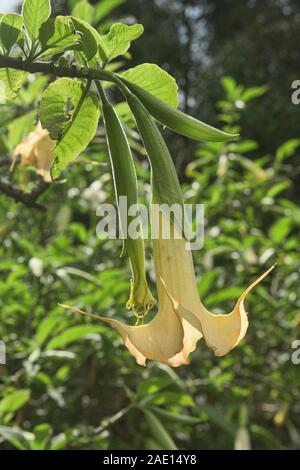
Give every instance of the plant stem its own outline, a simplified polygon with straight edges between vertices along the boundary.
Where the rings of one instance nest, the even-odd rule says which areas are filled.
[[[75,66],[65,67],[67,66],[57,66],[53,63],[49,62],[30,62],[15,58],[0,55],[0,68],[10,68],[18,70],[26,71],[30,73],[41,73],[49,75],[54,75],[58,77],[64,77],[84,79],[109,81],[115,84],[121,90],[125,97],[132,94],[119,78],[118,76],[113,73],[103,70],[95,69],[86,67],[78,68]]]

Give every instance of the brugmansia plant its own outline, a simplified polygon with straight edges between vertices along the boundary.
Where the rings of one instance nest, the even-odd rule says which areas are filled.
[[[238,138],[237,134],[224,132],[195,119],[178,110],[178,88],[174,78],[154,64],[145,64],[117,73],[116,64],[112,61],[128,52],[132,41],[137,39],[143,32],[143,25],[113,24],[107,34],[102,35],[91,25],[90,8],[75,8],[72,15],[51,18],[50,0],[24,0],[21,15],[9,14],[0,16],[0,76],[2,97],[9,101],[16,99],[30,73],[47,75],[55,78],[42,94],[36,127],[13,152],[14,158],[21,157],[21,165],[31,164],[47,183],[56,181],[67,168],[85,149],[96,134],[101,116],[103,117],[117,203],[121,195],[127,197],[129,206],[138,203],[137,177],[130,147],[121,121],[107,94],[108,85],[117,87],[124,97],[133,116],[150,163],[152,196],[150,206],[176,204],[183,208],[182,193],[171,155],[156,122],[182,135],[203,142],[224,142]],[[155,303],[147,283],[143,238],[124,238],[122,256],[128,256],[132,272],[130,297],[127,306],[137,319],[134,326],[120,321],[75,310],[111,324],[121,335],[126,346],[140,365],[145,365],[147,358],[176,367],[188,363],[188,357],[202,337],[217,356],[223,356],[236,346],[246,334],[248,321],[244,303],[246,295],[270,272],[271,268],[248,287],[239,299],[232,312],[226,315],[215,315],[206,309],[199,298],[195,278],[192,254],[175,218],[171,222],[170,238],[163,237],[164,226],[169,222],[162,211],[158,219],[151,219],[159,236],[152,240],[153,255],[157,286],[158,310],[151,321],[145,322],[146,316]],[[121,232],[126,231],[119,213]]]

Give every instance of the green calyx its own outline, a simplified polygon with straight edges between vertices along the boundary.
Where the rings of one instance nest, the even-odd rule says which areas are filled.
[[[107,140],[113,176],[117,204],[121,196],[127,196],[127,207],[138,203],[138,194],[137,179],[133,160],[128,141],[121,123],[113,107],[108,101],[99,83],[98,88],[102,101],[103,115],[105,124]],[[145,270],[145,266],[144,243],[142,237],[135,239],[128,238],[125,227],[122,226],[122,218],[119,213],[122,234],[125,238],[123,246],[122,255],[126,254],[129,256],[132,274],[130,298],[126,305],[128,309],[132,309],[135,315],[139,318],[145,316],[154,304],[154,299],[148,287]]]
[[[173,161],[167,146],[154,120],[145,107],[135,95],[131,94],[127,98],[128,103],[134,116],[142,139],[151,165],[153,197],[153,201],[159,204],[166,204],[171,207],[174,204],[183,205],[182,193],[180,185]]]
[[[196,119],[169,105],[141,88],[137,85],[121,77],[120,78],[121,80],[132,93],[136,95],[151,115],[165,126],[176,132],[194,140],[203,142],[226,142],[237,138],[240,134],[232,134],[222,131]]]
[[[129,256],[132,273],[130,297],[126,305],[126,307],[134,312],[138,319],[143,318],[155,304],[155,301],[148,287],[145,274],[144,257],[144,247],[143,240],[141,239],[134,240],[130,239],[127,245],[127,252]]]

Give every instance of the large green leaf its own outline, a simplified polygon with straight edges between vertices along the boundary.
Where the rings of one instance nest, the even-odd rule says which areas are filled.
[[[166,103],[177,108],[179,103],[178,96],[178,87],[175,79],[165,71],[155,64],[150,64],[146,63],[127,70],[120,75],[130,82],[135,84],[142,88],[149,93],[155,96]]]
[[[50,0],[24,0],[22,11],[25,26],[27,31],[30,38],[34,40],[38,38],[40,28],[45,21],[50,17],[51,11],[51,7]]]
[[[86,21],[87,23],[91,23],[93,22],[94,14],[94,8],[93,6],[89,4],[87,0],[82,0],[76,4],[73,9],[71,13],[73,17]]]
[[[72,21],[77,32],[78,30],[82,36],[82,49],[85,55],[88,60],[92,59],[96,55],[98,48],[98,44],[100,37],[99,33],[90,24],[83,20],[76,18],[72,17]]]
[[[18,41],[21,35],[22,26],[23,20],[21,16],[16,14],[7,14],[1,16],[0,21],[0,38],[1,46],[4,50],[8,55],[11,49]]]
[[[81,41],[81,35],[76,32],[74,25],[70,17],[59,16],[54,19],[50,19],[45,22],[42,26],[40,30],[39,38],[42,46],[42,51],[38,54],[44,58],[57,54],[64,52],[66,50],[70,50],[75,48]]]
[[[99,102],[97,96],[92,92],[85,89],[81,81],[67,78],[61,78],[50,85],[43,94],[40,106],[40,117],[42,126],[48,130],[52,139],[56,141],[54,152],[56,157],[52,168],[52,174],[53,178],[57,178],[67,165],[79,155],[87,146],[94,136],[96,132],[100,115]]]
[[[101,48],[100,54],[103,62],[107,63],[113,59],[127,52],[130,47],[132,41],[138,38],[142,34],[144,29],[141,24],[137,24],[130,26],[126,25],[122,23],[116,23],[111,26],[110,31],[106,35],[102,36],[100,44]]]
[[[22,71],[9,68],[0,68],[0,99],[1,103],[4,99],[11,101],[15,99],[18,93],[26,79],[28,73]]]

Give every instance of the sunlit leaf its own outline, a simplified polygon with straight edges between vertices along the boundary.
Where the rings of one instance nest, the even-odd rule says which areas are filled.
[[[38,38],[39,32],[42,25],[49,17],[51,13],[51,7],[50,0],[24,0],[22,11],[25,26],[30,38],[34,40]]]
[[[0,402],[0,416],[6,413],[10,412],[14,412],[21,408],[28,401],[30,397],[30,390],[26,389],[22,390],[19,390],[5,396]]]
[[[155,64],[142,64],[138,66],[121,73],[120,75],[128,81],[137,85],[146,91],[168,104],[174,107],[178,107],[179,102],[178,97],[178,86],[174,78]]]
[[[101,41],[100,43],[101,49],[100,54],[104,64],[119,56],[127,52],[130,47],[132,41],[138,38],[142,34],[144,29],[142,25],[138,24],[133,25],[129,26],[122,23],[114,23],[107,34],[101,37]]]
[[[59,16],[54,19],[50,19],[45,22],[42,26],[40,30],[39,38],[41,42],[41,51],[39,54],[40,57],[46,58],[56,54],[62,53],[66,50],[70,50],[79,44],[81,40],[81,36],[76,32],[71,18],[67,17]]]
[[[86,147],[95,135],[100,114],[99,103],[98,99],[94,93],[85,89],[82,83],[78,80],[74,80],[66,78],[61,78],[51,84],[43,94],[40,106],[40,117],[43,127],[48,130],[52,139],[57,142],[54,148],[55,160],[51,172],[53,178],[57,178],[70,162],[76,158]]]
[[[22,16],[15,14],[7,14],[0,17],[0,42],[4,49],[5,53],[9,54],[11,49],[18,41],[21,35],[21,31],[23,22]]]

